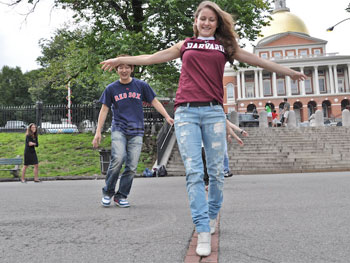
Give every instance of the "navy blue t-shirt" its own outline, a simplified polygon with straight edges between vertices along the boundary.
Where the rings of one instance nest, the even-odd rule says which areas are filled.
[[[113,116],[112,125],[112,131],[118,131],[122,132],[126,135],[137,135],[142,136],[144,133],[144,124],[143,101],[150,103],[152,102],[156,95],[150,86],[145,82],[133,77],[131,82],[127,84],[122,84],[119,80],[109,84],[103,93],[99,101],[100,102],[111,108]]]

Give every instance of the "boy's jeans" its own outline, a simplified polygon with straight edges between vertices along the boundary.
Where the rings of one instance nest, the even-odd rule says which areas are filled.
[[[112,139],[111,158],[106,177],[106,186],[102,188],[103,195],[108,195],[112,197],[114,194],[116,199],[125,198],[129,195],[133,180],[134,176],[136,173],[138,162],[140,156],[142,145],[143,136],[135,136],[125,135],[119,131],[114,131],[111,135]],[[115,193],[115,189],[116,185],[119,175],[121,169],[124,162],[125,162],[125,166],[124,171],[121,176],[119,184],[119,189],[117,193]]]
[[[175,131],[180,152],[186,171],[186,177],[187,187],[193,223],[196,225],[197,232],[210,232],[209,219],[215,219],[221,207],[223,196],[224,171],[223,166],[223,162],[225,149],[226,131],[226,119],[222,108],[219,104],[214,106],[196,107],[182,106],[178,108],[175,113]],[[209,175],[209,187],[208,202],[206,196],[203,178],[203,165],[201,153],[201,146],[202,140],[205,148],[207,171]]]

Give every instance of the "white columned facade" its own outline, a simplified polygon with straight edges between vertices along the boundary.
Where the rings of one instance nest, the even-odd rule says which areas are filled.
[[[287,96],[291,96],[291,78],[288,76],[287,75],[285,79],[286,83],[286,92]]]
[[[316,66],[314,66],[314,85],[315,89],[314,93],[317,95],[319,95],[320,94],[319,85],[318,67]]]
[[[347,64],[348,74],[348,92],[350,92],[350,64]]]
[[[327,70],[325,71],[326,77],[326,88],[327,86],[326,90],[327,91],[325,92],[330,94],[331,92],[330,79],[329,74],[329,70]]]
[[[303,81],[299,81],[300,89],[301,89],[300,92],[301,95],[305,95],[305,82]],[[303,73],[304,73],[304,68],[302,67],[300,67],[300,72]]]
[[[274,71],[272,74],[272,85],[273,97],[277,97],[277,93],[276,80],[276,74]]]
[[[336,93],[334,91],[334,84],[333,73],[332,66],[330,65],[328,65],[329,77],[331,91],[331,95],[332,94]]]
[[[348,75],[349,74],[348,69],[345,69],[344,67],[344,91],[345,93],[349,91],[348,86],[349,88]]]
[[[263,88],[263,70],[261,69],[259,69],[259,83],[260,93],[260,97],[262,98],[264,97]]]
[[[259,86],[258,75],[258,71],[256,68],[254,71],[254,75],[255,91],[255,97],[257,98],[261,97],[259,95]]]
[[[335,93],[337,94],[339,93],[338,82],[337,69],[337,65],[334,65],[333,67],[334,79]]]
[[[237,99],[241,99],[241,86],[240,75],[240,71],[238,71],[237,74],[236,78],[237,76]]]
[[[245,72],[243,71],[241,71],[242,88],[242,98],[244,99],[246,96],[245,80]]]

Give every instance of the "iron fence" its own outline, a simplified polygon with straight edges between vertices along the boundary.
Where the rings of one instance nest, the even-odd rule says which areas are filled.
[[[24,132],[30,123],[36,123],[42,133],[64,133],[87,132],[94,132],[98,119],[99,112],[101,108],[101,104],[96,101],[89,104],[74,104],[69,108],[65,105],[44,105],[40,102],[38,102],[34,105],[24,106],[0,106],[0,131],[7,132]],[[154,107],[148,104],[143,104],[144,116],[145,134],[157,132],[162,126],[164,122],[164,119],[162,115],[154,109]],[[172,104],[167,100],[160,100],[169,113],[172,115],[173,109]],[[104,126],[104,131],[107,131],[111,125],[112,119],[111,113],[109,113]]]

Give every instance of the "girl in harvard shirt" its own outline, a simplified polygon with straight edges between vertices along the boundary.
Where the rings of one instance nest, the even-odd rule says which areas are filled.
[[[216,219],[222,204],[223,196],[224,172],[223,164],[226,133],[232,134],[233,130],[226,124],[226,120],[222,105],[223,101],[223,75],[226,62],[233,63],[234,59],[281,74],[290,76],[292,80],[303,80],[307,77],[301,73],[261,58],[240,48],[236,40],[237,36],[233,29],[234,23],[231,15],[225,12],[215,3],[208,1],[204,1],[198,7],[194,15],[194,37],[186,39],[165,50],[148,55],[114,58],[102,62],[102,69],[110,71],[121,64],[148,65],[167,62],[178,58],[182,58],[182,66],[178,89],[176,93],[175,104],[175,130],[180,152],[186,171],[186,180],[192,218],[198,233],[198,239],[196,253],[201,256],[208,256],[211,252],[211,236],[215,231]],[[201,144],[202,140],[206,153],[207,169],[210,181],[209,186],[208,200],[207,202],[203,177],[203,164],[201,156]]]

